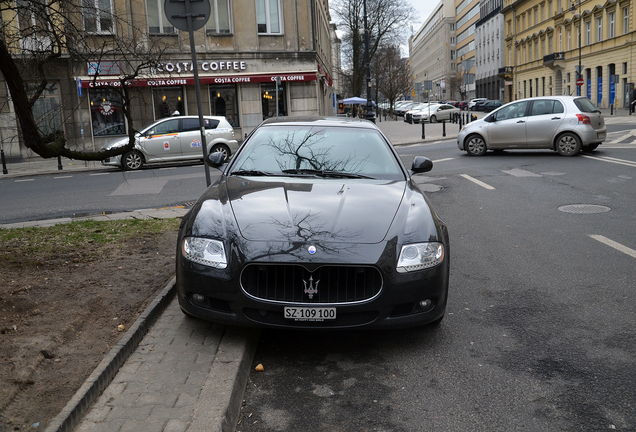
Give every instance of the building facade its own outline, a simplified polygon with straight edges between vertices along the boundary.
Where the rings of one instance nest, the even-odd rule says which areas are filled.
[[[417,92],[416,99],[423,100],[432,99],[437,100],[458,98],[458,94],[453,94],[451,82],[456,75],[455,38],[454,0],[442,0],[436,7],[433,12],[417,32],[409,40],[409,60],[411,73],[417,86]],[[428,82],[432,84],[429,89],[425,88],[424,82]]]
[[[549,95],[584,95],[599,108],[618,107],[628,107],[636,72],[636,46],[634,24],[635,0],[575,0],[571,2],[564,0],[504,0],[505,51],[506,65],[500,71],[506,82],[506,100],[513,100],[525,97]]]
[[[463,87],[463,94],[466,99],[470,99],[476,97],[475,73],[475,53],[476,47],[475,34],[476,24],[480,17],[480,0],[455,0],[455,13],[456,21],[455,25],[456,35],[456,54],[458,70],[462,73]]]
[[[505,94],[504,82],[498,71],[505,66],[504,45],[504,20],[501,11],[503,7],[503,0],[481,0],[480,9],[480,18],[476,25],[476,50],[475,54],[476,82],[476,96],[496,100],[504,100]]]
[[[205,25],[194,33],[203,115],[224,115],[231,123],[239,140],[248,134],[264,119],[272,116],[333,115],[332,42],[335,32],[330,23],[328,0],[211,0],[210,18]],[[130,81],[122,81],[132,63],[129,52],[114,53],[83,62],[71,62],[62,58],[47,71],[49,85],[33,110],[42,129],[63,130],[68,139],[78,142],[81,138],[86,149],[98,149],[106,142],[127,134],[130,126],[121,109],[122,99],[112,86],[128,86],[132,95],[131,106],[134,128],[138,129],[158,119],[176,114],[198,115],[192,59],[188,32],[176,29],[168,20],[163,0],[102,0],[93,2],[100,7],[99,12],[84,10],[83,25],[88,38],[108,39],[111,34],[128,35],[137,45],[150,44],[160,40],[164,47],[160,61],[145,73]],[[5,81],[0,81],[0,120],[3,148],[8,157],[25,158],[31,156],[20,140]],[[124,18],[126,25],[116,26],[111,18],[116,15]],[[26,20],[22,18],[10,20],[3,16],[3,22],[14,22],[19,28]],[[84,0],[83,7],[92,2]]]

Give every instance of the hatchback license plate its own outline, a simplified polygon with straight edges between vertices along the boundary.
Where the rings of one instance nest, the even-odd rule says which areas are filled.
[[[336,319],[336,308],[301,307],[284,307],[284,318],[299,321],[320,321]]]
[[[606,137],[606,133],[597,133],[598,140],[599,139],[605,139]]]

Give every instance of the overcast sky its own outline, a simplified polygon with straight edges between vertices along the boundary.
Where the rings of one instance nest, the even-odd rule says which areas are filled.
[[[430,15],[434,9],[439,3],[439,0],[407,0],[418,13],[419,15],[419,19],[409,25],[412,26],[413,33],[417,32],[424,22]],[[403,55],[408,57],[408,43],[402,46]]]

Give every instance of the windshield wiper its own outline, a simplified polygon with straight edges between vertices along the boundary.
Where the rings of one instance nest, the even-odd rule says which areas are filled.
[[[283,171],[283,173],[287,174],[308,175],[324,177],[337,178],[366,179],[373,179],[373,177],[352,173],[333,171],[326,170],[304,169],[288,169]]]
[[[266,172],[267,171],[251,170],[238,170],[230,173],[230,175],[245,176],[271,176],[275,175],[274,173]]]

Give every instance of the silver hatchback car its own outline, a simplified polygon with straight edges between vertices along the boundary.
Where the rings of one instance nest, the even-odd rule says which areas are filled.
[[[134,149],[121,156],[110,157],[102,161],[102,165],[117,166],[125,170],[138,170],[145,164],[203,159],[201,136],[198,116],[176,116],[162,119],[142,129],[137,135]],[[219,116],[203,116],[208,153],[222,152],[226,160],[238,149],[238,144],[232,127],[225,117]],[[129,137],[124,137],[105,144],[101,149],[106,150],[126,145]]]
[[[521,149],[551,149],[564,156],[574,156],[581,151],[590,152],[597,148],[606,138],[606,128],[603,116],[586,97],[564,96],[547,96],[523,99],[506,104],[491,113],[482,119],[469,123],[462,128],[457,139],[458,148],[473,156],[483,155],[488,150]]]

